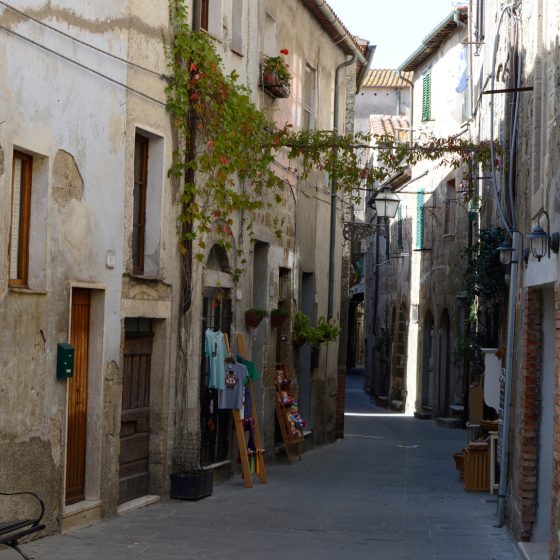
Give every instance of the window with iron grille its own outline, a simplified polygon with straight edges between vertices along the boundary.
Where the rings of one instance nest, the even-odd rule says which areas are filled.
[[[33,157],[15,150],[13,154],[12,174],[11,219],[9,246],[9,286],[28,286],[29,253],[29,245],[32,177]]]
[[[423,76],[422,91],[422,121],[427,121],[431,119],[431,70],[427,70]]]

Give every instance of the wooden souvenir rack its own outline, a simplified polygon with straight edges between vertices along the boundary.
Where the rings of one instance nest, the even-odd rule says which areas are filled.
[[[252,488],[252,477],[249,459],[249,455],[243,422],[239,409],[232,409],[235,430],[241,461],[244,484],[246,488]],[[251,396],[251,418],[253,421],[253,438],[256,449],[256,466],[255,471],[261,483],[267,483],[267,479],[264,461],[264,451],[262,447],[261,439],[252,387],[252,381],[249,380],[248,385]],[[237,335],[238,350],[240,355],[247,359],[247,354],[244,338],[241,347],[239,336],[243,337],[242,333]],[[227,355],[233,358],[228,335],[224,334]]]
[[[300,461],[302,460],[300,446],[304,439],[303,431],[300,429],[293,429],[289,418],[292,404],[295,400],[295,396],[292,394],[291,383],[291,379],[286,364],[282,363],[276,363],[276,377],[275,381],[276,389],[276,403],[275,405],[277,417],[280,428],[288,463],[291,464],[291,458],[289,448],[293,446]]]

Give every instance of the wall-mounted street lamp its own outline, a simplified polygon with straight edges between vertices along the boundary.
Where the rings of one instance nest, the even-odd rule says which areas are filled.
[[[358,241],[377,233],[385,234],[387,230],[387,221],[395,217],[400,201],[399,197],[388,189],[383,189],[379,191],[367,201],[367,205],[371,208],[376,210],[377,217],[382,219],[382,224],[376,224],[357,222],[345,222],[343,226],[343,237],[347,240]]]
[[[546,253],[550,259],[550,253],[551,249],[555,253],[559,253],[560,243],[560,234],[557,232],[550,233],[550,222],[548,214],[545,210],[541,210],[537,215],[536,221],[538,221],[528,236],[531,254],[537,259],[538,263]],[[541,222],[543,217],[546,218],[546,229],[544,229]]]
[[[388,189],[383,189],[378,191],[376,195],[368,200],[368,206],[375,209],[378,217],[392,219],[395,217],[400,201],[399,196]]]
[[[499,253],[500,262],[506,266],[512,263],[514,250],[511,244],[508,240],[501,243],[497,250]]]

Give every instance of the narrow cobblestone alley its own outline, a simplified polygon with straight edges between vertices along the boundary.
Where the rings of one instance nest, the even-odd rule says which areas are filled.
[[[212,559],[255,560],[275,559],[306,560],[372,559],[379,560],[511,560],[518,557],[505,529],[495,528],[495,499],[484,493],[469,494],[464,491],[453,464],[452,453],[464,445],[465,431],[439,428],[433,422],[392,414],[369,403],[369,399],[361,389],[362,378],[355,374],[348,376],[346,430],[346,439],[304,454],[302,463],[268,466],[269,483],[246,490],[238,477],[216,487],[213,496],[197,502],[168,501],[67,534],[47,537],[23,546],[24,550],[38,560],[74,560],[175,559],[206,560]],[[1,550],[0,560],[18,558],[13,550]]]

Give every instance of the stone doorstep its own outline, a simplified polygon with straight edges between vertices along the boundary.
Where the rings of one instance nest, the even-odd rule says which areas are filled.
[[[522,560],[549,560],[549,542],[518,542],[517,545],[519,551],[520,551]]]
[[[125,515],[132,512],[147,506],[160,502],[160,495],[147,495],[129,501],[121,504],[117,507],[117,511],[118,515]]]
[[[98,523],[101,519],[101,501],[97,500],[85,500],[65,507],[63,512],[61,526],[61,533],[65,533],[69,531],[89,526]]]

